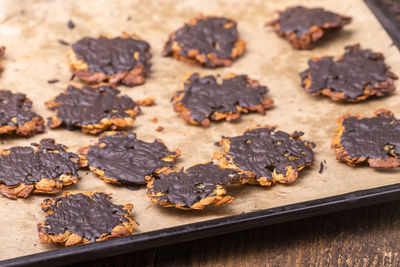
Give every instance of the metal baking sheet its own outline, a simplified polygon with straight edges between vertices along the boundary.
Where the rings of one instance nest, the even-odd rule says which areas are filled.
[[[115,203],[134,203],[134,215],[140,226],[135,235],[83,246],[67,248],[39,243],[36,226],[45,217],[39,205],[46,196],[36,195],[24,200],[11,200],[0,197],[0,261],[0,265],[16,265],[26,263],[63,263],[87,260],[131,251],[264,225],[397,198],[400,186],[399,170],[378,170],[365,167],[353,168],[336,161],[335,154],[330,148],[335,118],[347,113],[359,113],[370,116],[378,108],[387,107],[400,117],[400,100],[397,94],[356,104],[341,104],[322,97],[313,97],[301,90],[299,73],[307,67],[306,62],[311,56],[342,55],[344,46],[359,42],[363,47],[383,52],[394,73],[400,74],[400,55],[390,38],[362,0],[317,0],[301,1],[301,4],[312,7],[319,6],[353,17],[353,22],[342,30],[323,40],[319,46],[310,51],[297,51],[263,24],[277,16],[275,12],[300,1],[229,1],[232,7],[227,8],[225,1],[202,0],[176,1],[70,1],[0,0],[0,44],[6,46],[5,71],[0,77],[0,87],[26,93],[33,101],[33,110],[46,117],[53,114],[42,104],[65,89],[71,75],[66,62],[67,47],[60,44],[59,39],[71,43],[85,36],[97,36],[102,33],[117,35],[124,31],[137,33],[152,45],[152,72],[144,85],[132,88],[120,86],[121,93],[138,100],[150,95],[156,97],[156,105],[143,109],[143,114],[138,117],[133,128],[141,139],[151,141],[155,138],[162,138],[170,149],[180,148],[183,153],[177,165],[181,167],[209,160],[214,152],[223,150],[213,145],[222,135],[234,137],[253,125],[278,125],[279,129],[290,132],[300,130],[305,132],[305,138],[316,143],[315,165],[302,171],[298,180],[289,186],[277,184],[269,188],[254,186],[230,186],[227,191],[236,198],[233,203],[219,207],[209,207],[201,211],[186,211],[162,208],[150,202],[144,189],[132,191],[125,188],[106,184],[94,175],[85,171],[80,171],[81,181],[76,185],[66,189],[71,192],[81,190],[111,192]],[[276,105],[264,116],[257,114],[245,115],[235,123],[214,123],[208,128],[187,125],[173,110],[169,99],[178,88],[185,74],[190,72],[209,74],[245,73],[268,86]],[[223,15],[237,20],[241,36],[247,43],[247,51],[231,67],[209,70],[160,56],[163,45],[170,33],[199,13]],[[95,143],[98,137],[73,131],[47,129],[47,133],[28,138],[4,138],[1,148],[30,144],[46,137],[52,137],[76,151],[79,147]],[[327,169],[319,174],[320,162],[325,160]],[[68,19],[77,26],[70,30],[67,26]],[[46,82],[53,79],[60,79],[55,85]],[[159,119],[155,125],[149,121],[155,117]],[[160,125],[165,129],[161,132],[154,131]]]

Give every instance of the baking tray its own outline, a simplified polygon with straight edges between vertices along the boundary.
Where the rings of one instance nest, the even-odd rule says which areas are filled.
[[[316,143],[316,165],[301,171],[298,181],[289,186],[275,185],[267,189],[255,186],[233,186],[228,189],[236,202],[218,207],[209,207],[202,211],[184,211],[162,208],[150,202],[143,190],[133,191],[107,184],[86,171],[80,171],[81,180],[76,186],[68,187],[67,191],[85,190],[89,191],[100,190],[113,194],[114,202],[119,204],[133,202],[135,219],[141,224],[135,235],[97,243],[68,248],[39,244],[35,225],[45,218],[39,207],[45,196],[36,195],[24,200],[13,201],[0,197],[0,259],[4,259],[0,265],[49,264],[63,264],[90,260],[113,255],[271,224],[392,200],[400,198],[399,170],[374,170],[367,167],[353,168],[335,160],[335,154],[329,147],[335,118],[347,113],[361,113],[367,115],[382,107],[387,107],[400,116],[400,100],[398,94],[357,104],[339,104],[324,98],[315,98],[305,93],[299,86],[299,72],[305,69],[308,57],[343,54],[343,46],[360,42],[364,47],[383,52],[394,73],[400,74],[400,56],[390,38],[363,1],[331,0],[310,0],[301,3],[308,6],[320,6],[355,18],[351,24],[331,38],[326,38],[321,45],[310,51],[296,51],[284,40],[262,25],[276,16],[274,11],[300,3],[294,0],[282,1],[253,1],[233,0],[229,2],[236,8],[226,8],[225,1],[203,0],[175,1],[106,1],[100,6],[91,1],[45,1],[28,0],[0,1],[0,21],[0,43],[6,45],[5,71],[0,78],[0,87],[26,93],[33,101],[33,110],[47,118],[53,113],[44,107],[43,102],[64,90],[71,76],[65,59],[67,47],[58,44],[59,39],[72,43],[84,36],[96,36],[102,33],[117,35],[122,31],[135,32],[151,43],[153,54],[153,71],[144,85],[133,88],[120,87],[121,91],[136,100],[151,95],[157,98],[156,106],[143,108],[143,114],[138,117],[133,128],[141,139],[151,141],[158,136],[172,149],[180,147],[182,154],[177,166],[186,166],[209,159],[214,151],[222,151],[212,145],[223,135],[233,136],[241,134],[246,128],[258,124],[278,125],[280,129],[287,131],[301,130],[305,132],[305,138]],[[185,124],[172,110],[170,98],[187,72],[207,74],[245,73],[271,88],[269,95],[275,100],[276,106],[264,116],[257,114],[246,115],[234,123],[215,123],[206,129]],[[249,44],[246,53],[229,68],[207,70],[168,58],[162,58],[160,54],[167,35],[199,12],[229,16],[238,21],[240,35]],[[52,137],[76,151],[79,147],[94,143],[98,137],[58,129],[30,138],[6,138],[1,148],[38,142],[41,138]],[[77,26],[71,30],[66,25],[70,18]],[[153,130],[159,125],[165,126],[161,134]],[[155,116],[159,117],[158,124],[148,123]],[[59,79],[60,83],[48,84],[50,79]],[[327,168],[319,172],[322,161]]]
[[[27,265],[38,266],[55,266],[87,261],[121,254],[198,239],[244,230],[257,227],[297,220],[313,216],[326,214],[359,207],[387,202],[400,199],[400,184],[397,184],[373,189],[360,191],[347,194],[290,205],[232,216],[220,219],[211,220],[193,224],[159,230],[151,232],[113,239],[107,241],[72,247],[21,257],[0,262],[0,266],[23,266]]]

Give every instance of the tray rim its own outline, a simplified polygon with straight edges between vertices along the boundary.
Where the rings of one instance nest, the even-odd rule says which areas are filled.
[[[380,0],[364,0],[368,7],[372,12],[374,15],[378,20],[385,30],[387,32],[398,49],[400,49],[400,28],[396,27],[395,23],[398,22],[400,26],[400,21],[395,21],[393,18],[387,11],[379,1]]]
[[[189,224],[146,232],[90,244],[75,246],[48,251],[0,261],[0,266],[42,266],[45,264],[53,266],[68,264],[93,260],[151,248],[169,245],[208,237],[215,236],[248,229],[302,219],[309,217],[331,213],[400,199],[400,183],[368,189],[355,191],[348,193],[287,205],[244,213],[236,215]]]
[[[54,266],[82,262],[163,246],[245,230],[258,227],[298,220],[310,217],[392,201],[400,199],[400,183],[355,191],[343,194],[302,202],[230,216],[183,225],[146,232],[95,243],[57,249],[0,261],[0,266],[42,266],[46,264]],[[399,50],[400,48],[400,30],[394,25],[394,21],[384,13],[386,12],[376,0],[363,0],[389,35]]]

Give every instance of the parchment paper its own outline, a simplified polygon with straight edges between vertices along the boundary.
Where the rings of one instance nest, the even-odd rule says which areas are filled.
[[[119,90],[137,100],[149,96],[156,96],[156,105],[143,108],[143,114],[137,117],[134,128],[139,138],[151,142],[155,137],[163,139],[170,149],[181,148],[182,154],[177,166],[188,166],[211,159],[213,152],[223,150],[213,145],[222,136],[238,136],[246,129],[257,124],[279,125],[279,129],[290,132],[300,130],[305,132],[305,139],[314,141],[317,145],[315,152],[316,161],[314,166],[301,171],[299,179],[295,183],[288,186],[278,184],[268,188],[256,186],[232,186],[227,189],[236,199],[232,204],[215,207],[209,207],[202,211],[183,211],[172,208],[163,208],[150,202],[144,188],[137,191],[107,184],[91,173],[80,171],[81,180],[77,185],[67,188],[68,191],[83,190],[93,191],[100,190],[113,194],[114,202],[121,204],[129,202],[135,205],[135,218],[140,224],[138,233],[279,206],[400,182],[399,170],[380,170],[363,167],[354,168],[336,161],[334,151],[330,149],[335,119],[346,113],[360,113],[370,116],[376,110],[383,107],[389,108],[400,118],[400,97],[398,92],[387,97],[356,104],[338,104],[324,97],[312,97],[299,87],[300,79],[298,73],[305,70],[309,56],[342,55],[344,46],[359,42],[364,47],[383,52],[394,73],[400,74],[400,55],[387,34],[366,6],[361,0],[326,0],[300,1],[307,6],[322,6],[333,11],[352,16],[354,21],[342,31],[326,39],[320,46],[310,51],[296,51],[283,39],[279,37],[269,28],[264,28],[264,23],[276,17],[275,11],[300,2],[294,1],[237,0],[233,1],[197,0],[189,1],[134,1],[114,0],[106,1],[0,0],[0,45],[6,45],[5,71],[0,77],[0,88],[26,93],[33,101],[33,110],[47,118],[53,113],[44,106],[44,102],[64,90],[71,76],[66,59],[67,47],[59,44],[59,39],[72,43],[85,36],[97,37],[101,33],[117,35],[124,31],[137,33],[152,45],[152,72],[144,85],[131,88],[121,86]],[[169,100],[187,72],[196,72],[207,74],[245,73],[271,88],[269,95],[275,100],[275,107],[264,116],[259,114],[245,115],[236,123],[212,123],[208,129],[187,124],[175,113]],[[241,37],[247,42],[247,51],[231,67],[212,70],[205,69],[172,59],[159,56],[169,34],[200,12],[207,14],[225,15],[237,21]],[[47,196],[35,195],[26,199],[12,200],[0,197],[0,260],[60,248],[55,245],[43,245],[39,243],[36,225],[44,219],[44,214],[40,209],[40,204]],[[47,129],[47,133],[28,138],[5,138],[1,148],[30,144],[46,137],[52,137],[76,151],[79,147],[94,143],[98,137],[76,131],[56,130]],[[323,159],[328,167],[322,174],[317,173]],[[72,31],[66,25],[70,19],[77,25]],[[48,84],[50,79],[59,79],[60,83]],[[161,133],[154,131],[160,125],[165,128]],[[149,120],[158,117],[158,123],[154,124]]]

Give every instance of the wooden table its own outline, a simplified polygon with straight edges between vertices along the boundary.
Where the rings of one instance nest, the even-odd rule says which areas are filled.
[[[260,228],[194,241],[112,257],[95,261],[87,262],[85,266],[158,266],[296,266],[329,266],[400,266],[399,252],[400,216],[400,201],[396,201],[374,206],[347,211],[276,225]]]

